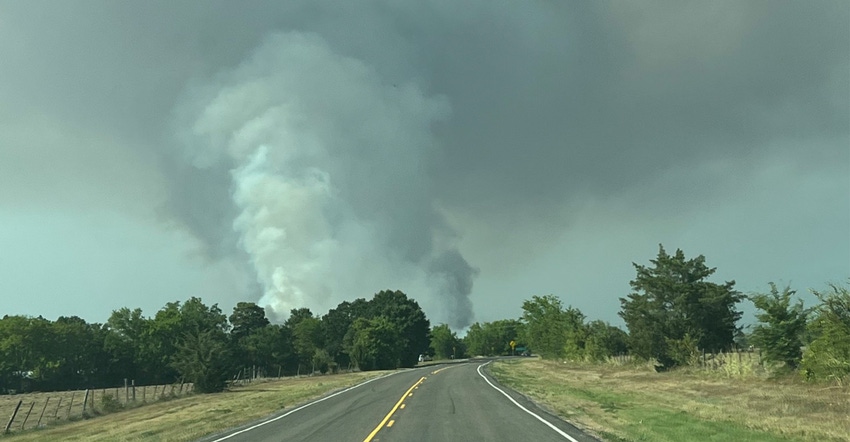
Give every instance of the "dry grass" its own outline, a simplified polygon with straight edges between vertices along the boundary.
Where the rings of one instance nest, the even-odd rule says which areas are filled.
[[[73,422],[52,428],[22,432],[4,437],[13,442],[42,440],[129,441],[143,441],[156,440],[183,441],[192,440],[268,416],[283,409],[292,407],[335,390],[341,389],[381,375],[386,372],[361,372],[336,375],[285,379],[257,382],[222,393],[190,396],[151,404],[90,419]]]
[[[5,426],[20,400],[22,404],[10,428],[11,431],[54,425],[67,421],[79,420],[83,418],[85,391],[70,391],[5,395],[0,396],[0,418]],[[167,398],[172,398],[190,393],[192,384],[174,385],[139,386],[125,390],[123,387],[118,388],[96,389],[90,390],[85,410],[88,416],[98,415],[108,411],[104,409],[103,397],[108,396],[114,398],[113,404],[119,406],[134,406]]]
[[[850,388],[805,384],[797,378],[767,379],[758,376],[734,375],[747,373],[743,367],[735,367],[727,372],[715,370],[711,372],[699,370],[658,373],[648,367],[629,366],[568,364],[531,359],[497,363],[492,370],[499,380],[523,392],[565,418],[610,440],[809,440],[813,441],[850,440]]]

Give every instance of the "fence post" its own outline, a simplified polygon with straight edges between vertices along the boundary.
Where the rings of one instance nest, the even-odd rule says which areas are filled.
[[[135,381],[133,378],[132,383],[132,399],[135,404],[136,401],[136,394],[135,385]]]
[[[23,422],[21,426],[21,430],[24,430],[25,428],[26,423],[35,404],[35,401],[33,401],[30,406]]]
[[[142,402],[145,403],[146,403],[146,386],[143,386],[142,389]]]
[[[54,414],[53,418],[56,419],[58,416],[58,412],[61,406],[61,403],[63,398],[64,397],[60,396]]]
[[[50,398],[51,397],[47,397],[47,400],[46,400],[39,418],[36,426],[37,428],[40,427],[41,423],[43,417],[49,402]]]
[[[125,403],[126,405],[129,401],[129,396],[128,379],[124,378],[125,399],[124,405]]]
[[[156,396],[158,385],[156,385],[154,386],[153,399],[151,400],[156,401]]]
[[[84,395],[84,400],[82,406],[82,416],[85,417],[86,413],[87,404],[88,404],[89,393],[89,389],[86,389]]]
[[[10,419],[7,424],[5,428],[4,433],[8,433],[19,409],[22,404],[22,400],[19,400],[19,401],[14,410]]]
[[[68,409],[68,411],[66,415],[66,420],[70,420],[71,409],[72,409],[74,399],[75,395],[75,390],[72,394]]]

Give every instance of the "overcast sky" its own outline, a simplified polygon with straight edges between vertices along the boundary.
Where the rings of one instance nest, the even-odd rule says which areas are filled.
[[[662,245],[718,267],[714,282],[734,279],[742,292],[765,291],[769,281],[791,285],[810,303],[808,291],[850,278],[850,3],[846,1],[588,2],[489,0],[172,2],[174,1],[0,1],[0,314],[70,316],[103,323],[114,309],[139,307],[150,316],[167,302],[198,296],[229,313],[237,301],[255,301],[281,321],[291,308],[307,306],[320,315],[340,302],[398,288],[420,302],[431,320],[461,329],[473,322],[519,317],[523,299],[553,293],[591,318],[618,323],[619,298],[628,294],[635,263],[648,264]]]

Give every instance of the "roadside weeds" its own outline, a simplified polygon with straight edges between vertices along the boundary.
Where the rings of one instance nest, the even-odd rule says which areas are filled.
[[[526,395],[568,421],[607,441],[710,441],[714,440],[759,441],[842,441],[850,439],[850,389],[843,387],[829,387],[785,380],[746,379],[724,378],[699,373],[677,372],[659,373],[637,366],[563,363],[533,359],[498,361],[490,370],[500,382]]]

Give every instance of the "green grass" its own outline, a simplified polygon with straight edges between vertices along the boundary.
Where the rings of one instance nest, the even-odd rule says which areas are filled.
[[[703,373],[674,372],[670,373],[656,373],[643,367],[557,363],[535,359],[498,362],[490,370],[500,382],[525,394],[552,412],[607,441],[833,441],[850,440],[850,391],[792,382],[773,381],[755,378],[743,379],[719,377]]]

